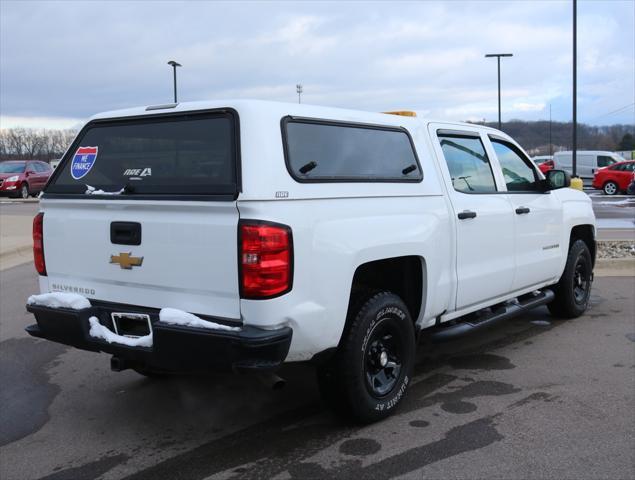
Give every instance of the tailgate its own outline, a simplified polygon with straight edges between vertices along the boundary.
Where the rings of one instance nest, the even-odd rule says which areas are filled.
[[[62,291],[82,289],[86,297],[98,300],[157,308],[170,307],[196,313],[236,319],[240,318],[237,261],[237,236],[238,214],[235,202],[200,202],[94,201],[50,200],[42,202],[44,214],[44,249],[50,290]],[[136,222],[141,226],[141,245],[124,245],[111,243],[111,222]],[[126,265],[126,254],[140,262],[138,266]],[[124,253],[124,262],[111,264],[111,257],[120,260]]]

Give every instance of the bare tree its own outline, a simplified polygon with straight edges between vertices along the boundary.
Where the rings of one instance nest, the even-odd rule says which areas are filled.
[[[38,159],[48,161],[59,158],[63,155],[74,139],[77,131],[71,130],[36,129],[16,128],[0,130],[0,160],[19,159]]]
[[[59,152],[63,150],[64,138],[61,130],[44,130],[45,141],[46,140],[44,147],[44,155],[47,160],[55,159],[59,156]]]
[[[62,142],[60,145],[60,149],[57,157],[61,157],[71,145],[77,135],[77,131],[71,129],[67,129],[62,131]]]
[[[4,130],[0,130],[0,159],[8,158],[9,152],[8,137],[8,133]]]
[[[21,158],[24,154],[24,139],[26,131],[22,128],[12,128],[7,131],[7,141],[8,149],[11,155],[17,158]]]
[[[39,157],[42,153],[44,149],[46,143],[46,139],[44,135],[41,130],[31,129],[25,129],[23,136],[24,142],[24,154],[29,158],[35,159]]]

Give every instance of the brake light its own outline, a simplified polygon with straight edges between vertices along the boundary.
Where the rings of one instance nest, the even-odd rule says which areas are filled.
[[[284,294],[291,290],[292,282],[292,267],[293,251],[291,229],[287,226],[276,224],[253,221],[241,221],[239,229],[241,298],[258,299],[270,298]]]
[[[38,273],[43,276],[47,276],[44,256],[43,235],[43,221],[44,213],[39,213],[34,217],[32,234],[33,238],[33,250],[35,267]]]

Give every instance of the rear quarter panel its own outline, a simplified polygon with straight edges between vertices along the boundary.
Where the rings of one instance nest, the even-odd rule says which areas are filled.
[[[293,288],[288,294],[269,300],[241,300],[241,315],[245,323],[267,327],[284,324],[292,327],[294,334],[288,361],[308,360],[316,353],[338,344],[344,327],[353,277],[358,266],[373,260],[411,255],[421,257],[426,275],[423,303],[427,306],[417,320],[420,325],[434,319],[434,314],[448,309],[453,273],[447,263],[453,249],[448,212],[442,196],[423,196],[418,197],[339,198],[271,202],[263,201],[251,201],[239,202],[240,217],[244,219],[264,219],[292,226],[294,248],[294,269]]]

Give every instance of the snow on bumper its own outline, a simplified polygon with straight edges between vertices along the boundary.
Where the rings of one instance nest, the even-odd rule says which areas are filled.
[[[36,305],[53,308],[63,308],[75,310],[79,310],[91,307],[90,301],[85,297],[75,293],[55,292],[33,295],[28,298],[27,303],[29,305]]]
[[[214,329],[197,326],[170,324],[160,320],[159,311],[137,308],[134,312],[149,314],[152,325],[152,342],[136,342],[126,345],[107,333],[113,331],[111,313],[122,309],[99,305],[77,310],[33,304],[25,308],[35,316],[37,323],[26,328],[30,335],[73,346],[84,350],[108,353],[126,361],[127,365],[153,368],[166,371],[187,372],[272,370],[281,365],[288,353],[293,331],[288,327],[272,330],[266,330],[248,325],[226,329]],[[98,330],[101,334],[95,335]]]

